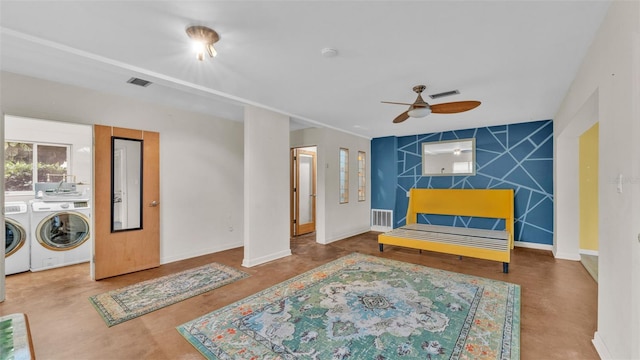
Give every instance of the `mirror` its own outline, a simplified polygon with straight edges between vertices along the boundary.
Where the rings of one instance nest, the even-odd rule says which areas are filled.
[[[112,137],[111,192],[111,232],[142,229],[142,140]]]
[[[430,176],[458,176],[475,175],[475,137],[468,139],[461,139],[445,141],[422,143],[422,163],[423,175]]]

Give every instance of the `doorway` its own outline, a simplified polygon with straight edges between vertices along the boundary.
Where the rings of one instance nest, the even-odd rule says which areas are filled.
[[[598,234],[599,230],[598,221],[599,217],[598,190],[598,173],[599,165],[598,161],[599,153],[599,123],[595,123],[592,127],[579,136],[579,207],[580,225],[579,229],[580,253],[581,261],[591,276],[598,282]]]
[[[292,237],[314,233],[316,229],[316,199],[317,147],[312,146],[310,147],[292,148],[290,157],[291,171],[291,180],[290,197],[291,209],[290,232]]]
[[[92,212],[92,129],[90,125],[8,115],[3,117],[5,151],[4,155],[5,173],[4,194],[5,202],[17,207],[21,223],[25,230],[23,246],[15,251],[19,253],[5,258],[5,263],[16,269],[8,274],[30,271],[36,271],[88,262],[90,261],[92,242],[91,224]],[[15,233],[5,228],[7,234]]]

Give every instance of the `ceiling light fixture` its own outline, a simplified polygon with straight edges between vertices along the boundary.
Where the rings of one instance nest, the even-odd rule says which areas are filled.
[[[194,49],[196,52],[196,58],[203,62],[205,50],[211,58],[217,56],[217,52],[213,46],[220,38],[217,32],[207,27],[203,26],[191,26],[186,29],[187,34],[193,40]]]
[[[453,155],[458,156],[461,154],[461,149],[454,149],[453,154]]]
[[[338,51],[336,49],[332,48],[323,48],[321,51],[322,56],[326,58],[329,58],[334,57],[338,55]]]

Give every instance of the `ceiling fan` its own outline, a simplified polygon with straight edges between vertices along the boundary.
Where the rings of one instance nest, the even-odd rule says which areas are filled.
[[[418,85],[413,87],[413,91],[418,94],[416,101],[412,104],[395,102],[382,101],[382,103],[405,105],[409,105],[409,109],[396,117],[393,121],[393,123],[399,123],[404,121],[411,117],[421,118],[433,113],[450,114],[464,112],[475,108],[482,103],[478,101],[464,101],[444,103],[431,105],[424,101],[421,94],[427,87],[424,85]]]

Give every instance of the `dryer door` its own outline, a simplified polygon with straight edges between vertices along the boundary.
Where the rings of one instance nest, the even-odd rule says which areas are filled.
[[[89,239],[90,235],[89,230],[89,220],[85,215],[75,212],[56,212],[44,218],[38,225],[36,231],[36,237],[38,242],[47,249],[58,251],[63,251],[72,249],[77,247]]]
[[[8,257],[19,250],[25,243],[26,239],[26,230],[17,222],[9,218],[5,218],[5,257]]]

